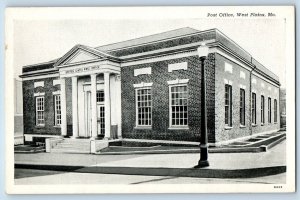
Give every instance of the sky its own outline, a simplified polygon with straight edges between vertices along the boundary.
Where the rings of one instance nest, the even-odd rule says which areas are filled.
[[[284,20],[275,18],[249,19],[209,19],[205,18],[177,19],[107,19],[79,20],[16,20],[14,23],[14,48],[13,63],[15,71],[15,77],[18,77],[21,73],[22,66],[49,61],[61,57],[73,47],[77,44],[81,44],[94,47],[158,33],[184,27],[189,27],[201,30],[205,30],[213,28],[217,28],[237,43],[247,51],[257,60],[277,75],[278,75],[283,88],[285,85],[285,24]]]

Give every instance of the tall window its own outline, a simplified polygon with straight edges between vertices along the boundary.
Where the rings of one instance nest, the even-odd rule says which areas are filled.
[[[54,112],[55,116],[55,124],[56,126],[60,126],[61,124],[61,99],[60,95],[54,95],[54,102],[55,114]]]
[[[232,126],[232,86],[227,84],[225,86],[225,125],[230,126]]]
[[[151,126],[152,124],[152,98],[151,89],[149,88],[145,88],[141,89],[137,89],[136,91],[136,95],[137,105],[136,103],[137,109],[137,125],[140,126]]]
[[[252,124],[256,124],[256,93],[252,93]]]
[[[171,124],[171,126],[187,126],[188,124],[188,92],[187,85],[182,85],[178,86],[171,86],[170,89],[170,94],[171,114],[170,118]]]
[[[38,96],[40,97],[36,97],[36,125],[43,125],[45,124],[44,119],[44,96]]]
[[[261,95],[261,124],[264,124],[265,122],[265,102],[264,97],[265,96]]]
[[[241,125],[245,125],[245,91],[244,89],[240,89],[240,123]]]
[[[274,99],[274,123],[277,123],[277,101],[278,100]]]
[[[269,96],[268,101],[268,123],[271,123],[271,99]]]

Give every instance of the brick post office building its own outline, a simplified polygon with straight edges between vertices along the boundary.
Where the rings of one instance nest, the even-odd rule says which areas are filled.
[[[266,68],[241,47],[217,29],[201,31],[190,28],[183,28],[135,39],[92,48],[84,45],[77,45],[60,58],[48,62],[31,65],[23,67],[23,97],[24,129],[25,139],[57,137],[80,139],[81,138],[114,139],[118,138],[152,140],[187,141],[199,142],[201,133],[201,74],[205,73],[206,77],[207,97],[208,138],[209,143],[217,145],[260,134],[269,133],[279,130],[279,89],[280,85],[278,76]],[[204,42],[209,48],[209,53],[204,62],[206,68],[205,72],[201,71],[201,62],[197,50]]]

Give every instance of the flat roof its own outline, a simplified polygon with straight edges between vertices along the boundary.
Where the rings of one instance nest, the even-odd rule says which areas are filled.
[[[127,47],[139,45],[147,43],[155,42],[156,41],[163,40],[171,38],[178,37],[186,35],[196,33],[201,31],[188,27],[183,27],[185,28],[181,28],[164,32],[150,35],[132,39],[115,43],[104,45],[96,47],[96,49],[103,51],[111,51],[117,49],[125,48]]]

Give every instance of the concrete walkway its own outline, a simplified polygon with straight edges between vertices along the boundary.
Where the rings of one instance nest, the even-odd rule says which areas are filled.
[[[268,175],[272,175],[285,172],[286,168],[286,141],[283,141],[269,151],[258,153],[219,153],[209,154],[209,158],[210,166],[202,169],[193,169],[199,159],[199,153],[181,154],[163,154],[127,155],[97,155],[75,154],[61,154],[49,153],[27,154],[15,154],[15,163],[17,168],[28,168],[52,170],[65,171],[70,171],[90,173],[123,174],[169,176],[198,177],[230,178],[245,177],[256,177]]]

